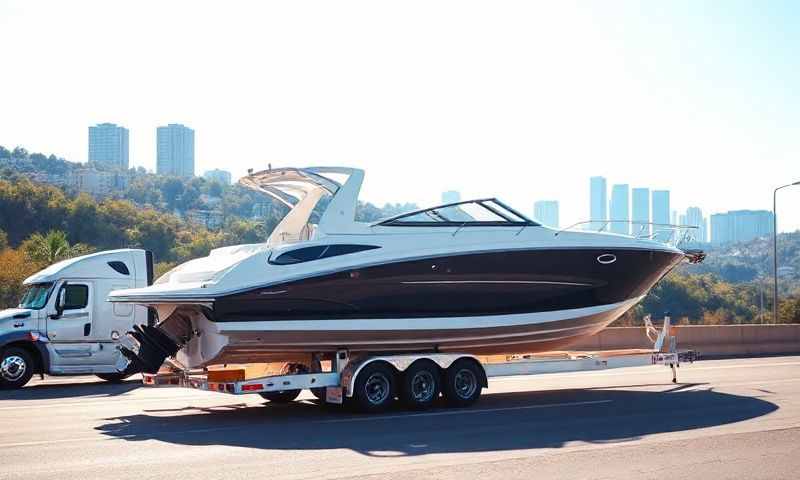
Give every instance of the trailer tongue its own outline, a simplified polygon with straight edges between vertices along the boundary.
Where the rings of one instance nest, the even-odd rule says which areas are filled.
[[[676,370],[682,362],[693,362],[699,357],[695,351],[678,351],[676,337],[670,335],[670,317],[665,317],[661,330],[655,329],[648,315],[645,319],[646,332],[653,345],[652,349],[639,349],[592,352],[553,352],[545,354],[508,356],[497,363],[494,358],[454,353],[423,353],[350,356],[346,350],[338,351],[325,372],[320,362],[312,362],[312,366],[286,363],[279,373],[248,378],[248,369],[244,367],[212,368],[195,371],[175,370],[143,374],[143,385],[150,387],[183,387],[238,395],[256,393],[271,401],[285,402],[294,400],[303,389],[310,389],[318,398],[328,403],[352,402],[360,411],[375,412],[385,410],[397,396],[408,408],[421,409],[430,406],[441,394],[448,406],[460,407],[475,403],[491,377],[586,371],[646,365],[663,365],[671,368],[672,382],[677,382]]]

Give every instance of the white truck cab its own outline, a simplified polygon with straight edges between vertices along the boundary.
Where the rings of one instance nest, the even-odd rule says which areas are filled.
[[[56,375],[94,374],[108,381],[119,381],[134,372],[118,372],[116,365],[120,355],[117,345],[120,338],[135,324],[147,323],[150,318],[147,308],[142,306],[107,302],[107,295],[113,290],[146,287],[153,282],[153,265],[151,252],[138,249],[120,249],[95,253],[62,261],[52,265],[26,279],[23,283],[26,287],[18,307],[0,311],[0,388],[19,388],[25,385],[34,373]]]

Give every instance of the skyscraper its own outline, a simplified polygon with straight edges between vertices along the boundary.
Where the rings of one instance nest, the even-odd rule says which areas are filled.
[[[558,201],[538,201],[534,203],[534,218],[543,225],[554,228],[559,228],[559,206]]]
[[[711,243],[715,245],[721,245],[731,243],[745,242],[760,237],[770,236],[773,231],[773,216],[772,212],[764,210],[753,211],[751,210],[741,210],[711,215]]]
[[[670,224],[670,192],[667,190],[652,190],[652,222],[658,224]]]
[[[634,188],[632,191],[632,219],[634,223],[632,226],[632,233],[635,235],[649,235],[651,230],[647,223],[650,222],[650,192],[648,188]]]
[[[461,197],[459,191],[446,191],[442,193],[441,198],[443,204],[456,203],[461,201]]]
[[[211,181],[215,181],[224,185],[231,185],[231,173],[225,170],[217,169],[206,171],[203,175],[204,178]]]
[[[157,173],[163,175],[168,175],[184,177],[190,177],[194,176],[194,130],[180,124],[168,124],[170,125],[157,127]]]
[[[607,187],[606,178],[599,176],[590,177],[590,220],[599,222],[589,224],[588,228],[592,230],[596,230],[602,227],[604,221],[608,219],[607,212]]]
[[[703,216],[702,211],[699,207],[689,207],[686,212],[685,219],[685,224],[688,225],[698,227],[698,229],[690,233],[697,242],[702,242],[704,243],[708,241],[705,225],[705,220]]]
[[[615,233],[626,234],[630,233],[628,221],[630,220],[629,211],[629,186],[626,184],[617,184],[612,186],[610,206],[610,220],[614,221],[610,225],[610,230]]]
[[[129,169],[129,131],[125,128],[112,123],[102,123],[95,126],[89,126],[89,137],[88,160],[90,164],[98,164],[125,169]]]

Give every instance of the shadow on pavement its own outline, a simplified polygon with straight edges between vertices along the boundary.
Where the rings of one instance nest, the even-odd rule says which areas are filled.
[[[138,376],[119,383],[111,383],[98,378],[92,382],[58,383],[39,383],[27,386],[17,390],[0,390],[0,400],[41,400],[82,397],[90,396],[94,397],[113,396],[124,394],[142,386],[141,380]]]
[[[682,431],[723,425],[755,418],[777,410],[777,405],[761,399],[706,390],[661,392],[590,389],[486,394],[476,406],[462,410],[442,409],[419,413],[398,410],[380,415],[359,415],[340,410],[333,412],[308,402],[283,405],[248,406],[235,404],[214,408],[183,408],[172,410],[155,410],[135,415],[105,419],[110,422],[96,428],[104,434],[127,441],[155,440],[174,445],[218,445],[277,450],[349,449],[370,456],[395,456],[563,447],[567,442],[618,443],[657,433]]]

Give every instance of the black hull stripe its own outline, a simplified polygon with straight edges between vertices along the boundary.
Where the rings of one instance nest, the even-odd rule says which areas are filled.
[[[370,318],[387,319],[507,315],[565,310],[612,304],[643,295],[665,274],[681,261],[683,255],[677,252],[622,249],[557,250],[521,250],[432,258],[357,268],[321,276],[259,288],[243,293],[221,297],[214,302],[212,322],[241,322],[271,320],[358,319]],[[602,264],[596,258],[609,252],[618,258],[613,264]]]

